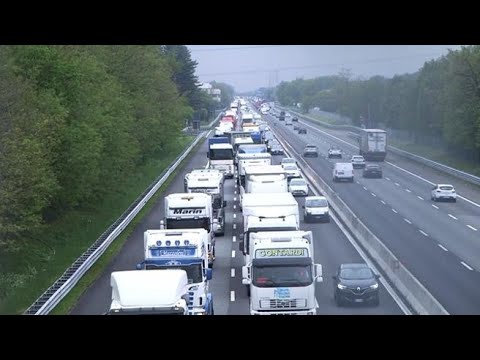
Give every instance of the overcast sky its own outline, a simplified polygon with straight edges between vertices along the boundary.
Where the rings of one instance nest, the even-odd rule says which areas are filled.
[[[461,45],[186,45],[191,49],[192,58],[198,62],[197,73],[201,82],[208,82],[213,80],[227,83],[234,86],[237,92],[254,90],[260,87],[277,85],[280,81],[289,81],[298,78],[312,78],[320,76],[337,74],[343,68],[350,69],[355,77],[359,76],[370,77],[376,75],[391,77],[397,74],[411,73],[420,69],[426,61],[437,58],[447,53],[449,49],[459,49]]]

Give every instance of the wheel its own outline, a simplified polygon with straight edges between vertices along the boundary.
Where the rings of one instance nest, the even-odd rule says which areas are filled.
[[[372,305],[376,307],[379,306],[380,302],[379,297],[378,293],[372,302]]]
[[[334,298],[335,302],[338,307],[342,307],[343,306],[343,302],[340,297],[339,298],[335,292]]]

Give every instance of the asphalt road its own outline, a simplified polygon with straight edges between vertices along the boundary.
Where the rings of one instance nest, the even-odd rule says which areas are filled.
[[[272,127],[281,135],[301,154],[307,142],[319,146],[320,158],[307,160],[312,167],[340,196],[365,224],[369,227],[451,314],[480,314],[480,290],[477,285],[480,279],[479,274],[476,269],[480,269],[480,236],[476,229],[480,229],[480,209],[470,203],[459,200],[455,203],[433,203],[430,199],[430,185],[417,177],[428,177],[428,173],[411,174],[392,165],[383,164],[384,179],[363,179],[360,170],[355,170],[355,183],[334,183],[332,179],[333,162],[350,161],[350,156],[357,153],[354,147],[348,145],[327,135],[325,130],[306,122],[300,121],[307,129],[307,135],[300,135],[289,126],[269,116]],[[332,145],[337,145],[344,150],[344,160],[326,159],[327,150]],[[445,179],[436,179],[437,182],[449,182]]]
[[[238,247],[239,234],[243,232],[243,221],[241,213],[238,207],[238,191],[233,180],[226,180],[225,189],[225,196],[227,201],[226,218],[226,231],[224,237],[217,237],[216,244],[216,259],[213,270],[213,278],[210,282],[210,289],[213,295],[216,315],[249,315],[249,300],[246,293],[246,288],[241,282],[241,268],[243,264],[243,256]],[[315,262],[323,265],[324,277],[324,283],[317,285],[316,297],[319,304],[318,314],[404,314],[392,297],[381,284],[380,288],[380,306],[376,307],[365,306],[345,307],[340,308],[335,305],[333,299],[333,287],[331,277],[340,263],[349,262],[364,262],[359,254],[334,221],[324,224],[304,224],[302,219],[301,229],[313,231],[315,242]],[[135,269],[135,265],[142,260],[143,252],[143,234],[145,230],[159,228],[159,222],[164,213],[162,197],[134,230],[117,257],[113,259],[102,274],[85,292],[81,297],[71,314],[104,314],[108,309],[111,301],[110,272],[117,271]],[[207,148],[205,141],[197,152],[169,186],[165,194],[183,192],[183,177],[192,168],[205,167],[207,160],[205,156]],[[299,205],[303,206],[303,198],[298,198]],[[280,162],[281,156],[275,158],[275,164]]]

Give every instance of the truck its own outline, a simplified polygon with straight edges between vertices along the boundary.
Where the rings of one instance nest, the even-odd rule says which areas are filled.
[[[188,283],[188,310],[190,315],[204,314],[208,314],[213,311],[213,302],[211,293],[209,291],[209,285],[208,281],[212,279],[212,269],[207,267],[208,259],[208,247],[209,233],[204,229],[175,229],[161,230],[156,229],[144,231],[144,259],[141,263],[137,264],[137,270],[157,271],[182,270],[186,272]]]
[[[184,270],[164,270],[142,271],[131,270],[112,272],[110,282],[112,293],[112,300],[109,310],[105,315],[189,315],[189,285],[187,275]]]
[[[279,117],[279,121],[284,121],[285,119],[285,111],[281,111]]]
[[[237,177],[237,181],[238,185],[245,186],[245,168],[249,166],[260,166],[271,165],[272,160],[272,156],[267,152],[261,152],[257,153],[241,153],[237,154],[237,168],[238,166],[237,172],[238,176]]]
[[[254,124],[254,118],[253,114],[249,113],[244,113],[242,116],[242,127],[248,124]]]
[[[259,125],[253,124],[254,123],[249,123],[245,124],[245,122],[242,126],[242,130],[251,133],[255,133],[260,131],[260,129]]]
[[[314,256],[313,235],[311,231],[286,231],[276,232],[255,232],[250,235],[250,247],[251,261],[242,267],[242,284],[249,286],[250,310],[250,315],[315,315],[318,305],[315,295],[315,284],[323,281],[321,264],[314,264]]]
[[[214,230],[215,235],[222,236],[224,235],[225,227],[225,212],[226,202],[224,199],[224,175],[219,170],[209,169],[196,169],[185,175],[185,193],[205,193],[211,195],[214,220],[216,220],[216,226]]]
[[[209,159],[207,167],[210,169],[220,170],[227,178],[233,178],[234,174],[234,155],[233,146],[231,145],[228,137],[214,137],[208,139],[208,147],[207,158]]]
[[[198,229],[203,228],[209,233],[208,250],[208,265],[212,269],[215,258],[215,237],[214,230],[218,225],[214,219],[211,195],[202,193],[193,193],[189,194],[181,193],[176,193],[165,196],[165,215],[164,220],[160,220],[160,229]]]
[[[359,155],[361,155],[368,161],[384,161],[386,157],[387,153],[387,135],[386,131],[379,129],[361,129],[359,136]]]
[[[266,165],[262,166],[245,166],[245,178],[240,185],[240,208],[243,208],[243,195],[246,193],[279,193],[288,192],[288,185],[287,174],[284,168],[280,165]]]
[[[263,138],[262,133],[261,131],[256,131],[251,133],[251,137],[253,141],[254,144],[263,144]],[[260,130],[260,126],[259,129]]]

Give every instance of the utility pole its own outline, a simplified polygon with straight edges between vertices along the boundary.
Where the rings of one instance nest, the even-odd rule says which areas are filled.
[[[367,128],[371,128],[370,112],[370,104],[368,101],[368,117],[367,124]]]

